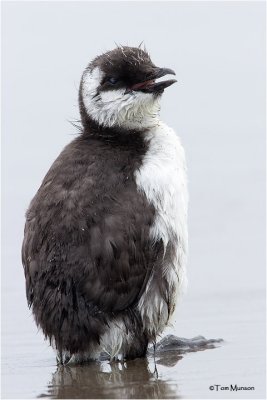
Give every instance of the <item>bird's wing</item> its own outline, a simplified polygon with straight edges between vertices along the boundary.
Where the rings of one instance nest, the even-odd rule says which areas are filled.
[[[94,168],[100,176],[95,177],[92,172],[85,180],[82,165],[77,163],[70,173],[61,177],[59,172],[49,172],[31,204],[27,217],[22,255],[25,272],[28,302],[32,303],[35,296],[44,296],[44,291],[64,291],[71,281],[70,290],[72,294],[95,306],[100,310],[114,312],[123,310],[137,302],[144,290],[152,269],[163,251],[161,243],[151,243],[150,230],[154,220],[154,210],[148,203],[144,195],[138,192],[134,180],[122,171],[110,169],[109,176],[101,174],[101,168]],[[66,176],[71,176],[71,182],[66,181]]]
[[[82,297],[103,311],[117,311],[125,309],[138,301],[144,290],[152,269],[156,262],[161,250],[160,242],[152,245],[149,234],[152,218],[151,212],[140,198],[138,202],[130,198],[128,202],[124,199],[124,204],[110,201],[111,210],[107,213],[102,209],[99,216],[95,215],[92,209],[77,222],[77,227],[64,231],[55,216],[47,226],[43,225],[37,216],[27,222],[25,228],[25,235],[22,255],[25,271],[28,302],[32,303],[34,295],[36,282],[44,278],[51,289],[64,287],[64,282],[72,281],[77,295]]]
[[[145,204],[139,204],[130,197],[128,203],[124,198],[124,203],[114,207],[114,211],[110,214],[106,215],[97,226],[90,226],[88,230],[88,234],[86,242],[81,249],[83,255],[81,258],[76,252],[76,262],[80,262],[83,256],[83,265],[85,268],[85,280],[81,282],[80,289],[85,296],[102,310],[111,311],[117,311],[125,309],[138,301],[143,292],[159,253],[160,247],[159,243],[152,246],[149,233],[151,225],[152,217],[151,212]]]

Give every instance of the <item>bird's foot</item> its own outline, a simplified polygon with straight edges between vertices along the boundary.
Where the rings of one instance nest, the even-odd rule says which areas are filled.
[[[67,365],[71,359],[72,355],[71,356],[70,352],[66,351],[61,351],[63,352],[58,352],[57,355],[56,360],[57,358],[57,364],[60,365]]]
[[[155,350],[155,354],[157,354],[168,351],[178,351],[182,354],[188,352],[203,350],[216,347],[223,342],[223,339],[207,339],[202,336],[197,336],[191,339],[181,338],[174,335],[167,335],[158,342],[157,342],[155,346],[149,348],[148,350],[151,355]]]
[[[152,356],[157,358],[157,363],[167,366],[174,366],[178,361],[182,359],[184,354],[191,352],[201,351],[218,347],[223,341],[223,339],[207,339],[202,336],[198,336],[191,339],[181,338],[174,335],[167,335],[154,345],[148,348],[147,356]]]

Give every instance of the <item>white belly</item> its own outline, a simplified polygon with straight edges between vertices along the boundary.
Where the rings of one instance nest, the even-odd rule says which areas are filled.
[[[136,174],[136,182],[139,190],[144,192],[149,202],[152,203],[156,211],[156,218],[150,232],[152,240],[158,241],[162,240],[165,250],[170,242],[175,244],[175,249],[174,254],[170,262],[164,266],[164,275],[168,282],[170,293],[172,293],[171,304],[171,313],[173,312],[177,298],[185,289],[186,285],[186,280],[185,269],[187,249],[187,205],[188,201],[186,169],[184,150],[178,137],[171,128],[160,122],[158,126],[152,129],[147,135],[147,139],[149,142],[149,148],[144,158],[143,165]],[[145,327],[153,334],[160,334],[168,322],[168,311],[167,306],[160,294],[160,290],[157,291],[157,286],[151,284],[153,280],[153,271],[150,280],[145,291],[140,300],[138,305]],[[153,285],[153,291],[150,290]]]

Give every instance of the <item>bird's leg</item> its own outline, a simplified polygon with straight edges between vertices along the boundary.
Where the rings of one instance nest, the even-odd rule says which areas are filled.
[[[154,366],[154,370],[153,374],[155,374],[157,380],[158,378],[158,373],[156,361],[155,354],[156,356],[156,341],[157,340],[153,341],[153,352]]]
[[[71,354],[67,351],[63,351],[61,348],[57,353],[57,364],[60,365],[65,365],[69,363],[67,362],[69,362],[71,358]]]
[[[57,365],[63,365],[62,358],[62,349],[61,349],[57,351],[56,359],[57,363]]]

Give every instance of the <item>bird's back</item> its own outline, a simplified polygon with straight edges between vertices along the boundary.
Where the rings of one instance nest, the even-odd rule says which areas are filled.
[[[155,211],[153,206],[149,204],[144,194],[138,192],[134,176],[136,171],[141,165],[143,157],[147,150],[147,146],[140,134],[128,139],[124,137],[119,142],[118,137],[109,139],[79,138],[66,147],[50,169],[28,210],[23,247],[23,260],[25,271],[28,303],[32,305],[36,320],[49,338],[54,338],[62,347],[74,352],[87,346],[88,335],[98,340],[103,330],[101,325],[107,323],[112,313],[119,313],[136,304],[142,295],[151,270],[162,247],[161,242],[152,247],[149,235],[149,231],[153,223]]]

